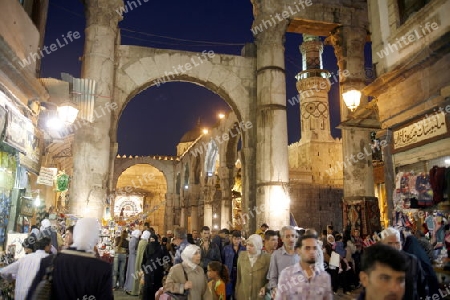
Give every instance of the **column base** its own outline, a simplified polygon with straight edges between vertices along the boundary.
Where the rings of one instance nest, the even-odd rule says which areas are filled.
[[[366,196],[354,196],[350,197],[343,197],[343,219],[344,231],[350,225],[352,230],[356,229],[360,230],[361,235],[371,234],[375,231],[381,231],[380,213],[378,201],[378,197]]]

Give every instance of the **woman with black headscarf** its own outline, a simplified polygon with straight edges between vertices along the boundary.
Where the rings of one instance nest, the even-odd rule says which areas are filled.
[[[155,300],[155,294],[159,289],[162,285],[162,281],[164,274],[164,268],[163,268],[165,260],[170,260],[170,257],[164,257],[158,238],[153,232],[150,237],[149,241],[146,247],[143,258],[142,269],[144,273],[144,278],[143,299],[148,299]]]

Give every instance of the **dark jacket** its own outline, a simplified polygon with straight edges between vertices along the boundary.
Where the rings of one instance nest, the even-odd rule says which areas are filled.
[[[53,264],[54,268],[53,273],[52,296],[51,300],[70,299],[82,299],[86,296],[88,297],[93,296],[97,300],[109,300],[114,299],[112,288],[112,265],[94,257],[94,254],[73,250],[63,250],[54,260]],[[26,299],[31,299],[34,291],[39,283],[43,278],[46,273],[46,269],[50,265],[54,255],[50,255],[42,259],[39,271],[33,281]]]
[[[405,284],[405,293],[403,299],[406,300],[414,300],[425,299],[429,292],[427,283],[425,280],[425,275],[423,270],[417,257],[404,251],[401,251],[405,256],[407,263],[406,277]]]
[[[428,295],[432,296],[435,294],[439,295],[439,287],[438,280],[431,263],[428,256],[425,251],[421,246],[418,241],[416,237],[412,236],[408,236],[405,241],[403,248],[404,251],[415,256],[418,260],[423,271],[424,278],[426,283],[428,287]]]
[[[204,269],[206,274],[207,267],[209,262],[212,261],[216,261],[221,262],[221,255],[219,247],[214,243],[210,241],[208,250],[206,252],[204,249],[202,245],[202,243],[201,242],[199,246],[201,249],[201,262],[200,266]]]
[[[229,275],[230,281],[226,286],[226,294],[229,295],[233,295],[234,293],[234,285],[236,284],[237,276],[237,264],[236,265],[236,269],[233,273],[233,263],[235,259],[235,255],[236,255],[238,256],[241,251],[245,251],[246,249],[245,247],[240,244],[238,250],[237,255],[232,247],[234,246],[230,244],[225,246],[222,251],[222,262],[227,266]],[[236,263],[237,263],[237,257],[236,258]]]

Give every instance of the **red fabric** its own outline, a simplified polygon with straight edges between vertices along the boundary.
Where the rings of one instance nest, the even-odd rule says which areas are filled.
[[[433,200],[434,204],[441,203],[444,199],[445,174],[446,168],[439,167],[437,166],[433,166],[433,167],[430,171],[429,176],[430,174],[430,184],[432,188],[433,192]]]

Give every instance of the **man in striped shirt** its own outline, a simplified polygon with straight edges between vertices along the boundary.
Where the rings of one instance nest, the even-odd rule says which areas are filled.
[[[295,248],[300,258],[300,262],[284,269],[281,273],[279,278],[275,300],[308,300],[312,299],[317,300],[332,300],[333,296],[331,284],[331,277],[327,272],[316,268],[315,262],[316,264],[317,251],[319,247],[317,236],[313,234],[305,234],[298,239]]]

